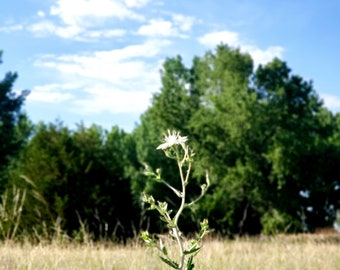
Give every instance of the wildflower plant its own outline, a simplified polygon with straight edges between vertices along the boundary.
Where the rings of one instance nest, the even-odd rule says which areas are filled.
[[[177,243],[179,254],[179,260],[171,259],[167,248],[161,237],[158,241],[146,231],[141,234],[142,238],[148,247],[156,248],[161,252],[160,259],[166,264],[175,269],[185,270],[190,270],[194,268],[193,258],[198,254],[202,247],[201,243],[203,238],[209,231],[208,219],[204,219],[200,224],[201,228],[195,239],[187,241],[183,238],[182,233],[178,225],[179,218],[185,208],[192,208],[195,203],[203,197],[206,192],[209,185],[209,181],[208,174],[206,174],[206,183],[201,186],[201,192],[194,200],[187,202],[187,189],[194,153],[191,148],[187,145],[188,138],[180,136],[179,132],[168,130],[168,134],[166,135],[163,143],[157,147],[157,150],[163,150],[166,156],[177,161],[181,185],[181,190],[174,187],[162,178],[160,168],[153,172],[149,166],[145,165],[145,174],[153,177],[155,181],[165,184],[180,200],[180,206],[173,215],[173,210],[169,209],[168,202],[156,201],[152,195],[143,194],[143,201],[150,205],[149,209],[158,211],[160,218],[167,226],[169,230],[169,238],[174,239]]]

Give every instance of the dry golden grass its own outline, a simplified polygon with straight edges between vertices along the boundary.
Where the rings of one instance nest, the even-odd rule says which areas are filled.
[[[306,270],[340,269],[340,235],[318,234],[314,235],[282,236],[232,240],[234,241],[212,240],[207,240],[201,252],[196,258],[195,262],[197,270],[218,270],[222,269],[263,270],[277,270],[284,269],[288,270],[297,269]],[[7,243],[1,243],[0,248],[0,269],[20,269],[77,270],[95,269],[134,270],[164,270],[169,268],[159,261],[157,251],[140,245],[120,246],[99,244],[87,245],[77,245],[73,244],[65,245],[52,244],[48,245],[38,245]]]

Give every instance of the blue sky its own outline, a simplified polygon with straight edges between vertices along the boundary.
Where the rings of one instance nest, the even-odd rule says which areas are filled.
[[[131,131],[139,121],[139,116],[149,107],[152,94],[160,90],[160,76],[159,71],[165,58],[180,54],[189,67],[194,56],[202,56],[206,51],[214,49],[218,43],[224,42],[251,54],[256,64],[269,62],[273,57],[278,57],[287,62],[292,71],[307,80],[313,80],[314,87],[326,106],[334,112],[340,112],[340,29],[339,25],[340,1],[294,0],[277,1],[267,0],[210,1],[194,0],[40,0],[12,0],[3,2],[1,6],[0,19],[1,50],[3,50],[3,63],[0,67],[1,78],[8,71],[16,71],[20,75],[15,85],[15,90],[30,89],[31,93],[27,98],[24,109],[32,121],[54,122],[58,118],[71,128],[82,122],[87,125],[94,123],[108,129],[115,124],[127,131]]]

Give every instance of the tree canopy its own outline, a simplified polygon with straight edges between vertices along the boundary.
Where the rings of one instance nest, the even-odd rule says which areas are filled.
[[[3,191],[4,179],[3,171],[9,163],[10,159],[16,156],[20,150],[23,143],[27,137],[30,129],[27,117],[21,110],[26,97],[30,92],[27,90],[23,90],[20,94],[16,94],[13,89],[13,86],[18,76],[16,72],[8,72],[0,82],[0,191]],[[2,62],[2,51],[0,51],[0,65]]]
[[[79,237],[82,226],[87,228],[95,238],[124,239],[138,235],[139,231],[146,228],[160,232],[166,230],[153,214],[147,212],[141,200],[143,190],[157,199],[168,198],[170,207],[174,207],[178,202],[175,196],[168,195],[166,187],[152,181],[143,174],[145,164],[154,169],[160,168],[165,179],[174,186],[179,184],[175,164],[156,149],[167,130],[176,130],[190,139],[195,152],[192,185],[194,193],[208,170],[212,183],[207,194],[192,212],[186,211],[180,225],[188,233],[198,225],[198,220],[208,216],[210,225],[215,232],[224,235],[312,231],[318,227],[331,226],[340,207],[340,134],[340,113],[335,114],[325,108],[312,83],[293,73],[287,63],[276,58],[264,65],[255,66],[250,55],[220,43],[214,50],[193,58],[191,66],[187,67],[180,56],[165,59],[161,73],[161,88],[152,98],[151,106],[141,115],[140,124],[129,134],[114,126],[109,132],[96,125],[86,127],[81,123],[73,131],[61,122],[32,124],[21,109],[28,92],[24,91],[18,95],[13,92],[13,85],[18,74],[9,72],[0,83],[0,140],[1,146],[0,167],[7,180],[0,182],[0,192],[15,187],[27,192],[22,213],[23,217],[18,232],[31,234],[44,233],[53,234],[58,224],[68,235]]]
[[[202,57],[195,57],[191,68],[185,68],[180,57],[165,60],[161,92],[155,95],[151,106],[142,117],[140,129],[147,127],[148,133],[159,134],[169,127],[179,129],[194,140],[197,154],[196,174],[199,179],[205,169],[209,170],[213,183],[209,194],[201,205],[199,210],[203,216],[213,216],[212,224],[222,233],[249,233],[309,230],[316,226],[329,224],[331,208],[336,207],[336,202],[329,203],[328,194],[336,192],[335,187],[339,180],[339,174],[333,169],[334,175],[328,179],[319,174],[328,171],[318,160],[321,142],[327,142],[333,133],[331,119],[335,117],[324,108],[311,82],[304,81],[300,76],[293,74],[285,62],[275,58],[269,63],[254,69],[251,57],[225,45],[219,45],[214,52],[208,52]],[[323,202],[319,201],[319,209],[327,209],[320,212],[312,211],[308,214],[307,209],[317,209],[310,201],[317,188],[323,195]],[[318,223],[315,218],[306,228],[305,215],[311,216],[318,215]],[[336,158],[323,151],[324,160]],[[311,197],[306,198],[300,195],[302,191],[308,191]],[[317,187],[311,187],[323,178]],[[319,185],[327,185],[326,190]],[[328,125],[324,120],[328,118]]]

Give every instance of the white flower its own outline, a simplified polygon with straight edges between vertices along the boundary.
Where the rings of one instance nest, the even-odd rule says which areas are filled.
[[[188,136],[181,137],[183,136],[180,136],[179,132],[174,131],[170,132],[170,130],[168,130],[168,135],[165,136],[165,142],[157,147],[157,149],[159,149],[164,150],[173,146],[173,145],[177,145],[179,144],[183,146],[186,141],[188,140],[187,137]]]

